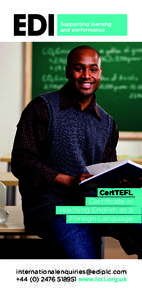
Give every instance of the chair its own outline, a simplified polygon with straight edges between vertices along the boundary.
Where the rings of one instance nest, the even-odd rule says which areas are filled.
[[[5,208],[4,207],[6,204],[6,187],[1,181],[0,183],[0,224],[3,224],[7,222],[9,214]]]

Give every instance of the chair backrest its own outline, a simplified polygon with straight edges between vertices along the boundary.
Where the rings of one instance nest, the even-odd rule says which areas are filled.
[[[6,204],[6,187],[1,181],[0,184],[0,207],[3,206],[7,205]]]
[[[3,207],[6,205],[6,187],[1,181],[0,183],[0,224],[3,224],[7,222],[9,215],[8,211]]]

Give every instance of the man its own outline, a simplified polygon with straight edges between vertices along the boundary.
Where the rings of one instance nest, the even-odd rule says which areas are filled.
[[[12,171],[15,176],[19,178],[19,186],[22,197],[22,204],[24,215],[25,226],[48,241],[49,253],[54,252],[53,258],[98,258],[100,249],[101,226],[89,224],[66,224],[65,216],[55,216],[55,205],[84,205],[85,194],[79,188],[78,184],[84,179],[90,177],[85,166],[97,163],[116,160],[116,146],[118,139],[118,130],[114,120],[100,107],[96,103],[95,92],[99,86],[102,72],[100,55],[97,51],[88,46],[81,46],[72,50],[68,56],[66,71],[66,76],[68,83],[59,91],[41,95],[33,100],[26,108],[22,114],[17,130],[12,155]]]

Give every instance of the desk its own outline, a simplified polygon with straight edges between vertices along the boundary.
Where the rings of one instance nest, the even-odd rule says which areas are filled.
[[[124,155],[121,156],[117,156],[118,161],[124,160],[128,160],[129,159],[136,163],[141,164],[142,164],[142,157],[138,157],[132,158],[134,157],[122,156]]]
[[[0,161],[3,162],[7,162],[8,164],[7,170],[8,172],[11,171],[11,153],[5,153],[0,157]]]
[[[18,179],[11,173],[13,172],[0,172],[0,180],[4,185],[9,186],[18,186]]]
[[[141,164],[142,164],[142,158],[137,158],[133,159],[133,157],[131,160],[136,163]]]
[[[1,156],[3,157],[0,157],[0,161],[4,162],[11,163],[11,153],[5,153]]]
[[[16,186],[18,186],[18,179],[11,173],[13,172],[0,172],[0,182],[1,182],[5,185],[7,186],[7,197],[6,204],[9,205],[15,205],[15,200],[16,190]]]

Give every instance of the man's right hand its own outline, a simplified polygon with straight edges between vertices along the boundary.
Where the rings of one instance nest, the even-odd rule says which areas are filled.
[[[74,177],[72,176],[66,175],[59,173],[54,180],[54,182],[65,185],[66,186],[70,186],[68,187],[74,186],[78,186],[80,182],[84,180],[93,176],[93,175],[87,173],[83,173],[78,175]]]

